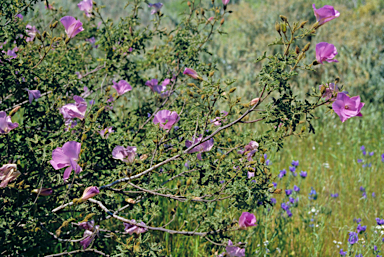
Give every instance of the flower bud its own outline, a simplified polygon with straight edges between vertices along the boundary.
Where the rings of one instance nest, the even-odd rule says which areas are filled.
[[[295,50],[296,54],[299,54],[300,52],[300,50],[298,46],[296,46]]]
[[[209,77],[212,77],[214,75],[215,71],[211,71],[209,74]]]
[[[191,6],[191,4],[189,0],[187,3],[187,4],[190,8]]]
[[[9,114],[9,116],[13,117],[12,116],[22,107],[20,106],[16,106],[14,109],[13,108]]]
[[[50,188],[41,188],[41,190],[39,189],[35,189],[30,192],[37,194],[44,196],[47,196],[52,194],[53,190]],[[40,194],[39,192],[40,190]]]
[[[310,47],[310,43],[307,43],[303,49],[301,50],[304,52],[308,51],[309,47]]]
[[[98,195],[100,191],[99,190],[96,186],[91,186],[85,189],[81,198],[82,201],[85,201],[92,197]]]
[[[134,199],[130,198],[126,198],[125,201],[131,204],[135,204],[136,203]]]
[[[36,39],[37,37],[40,41],[42,39],[40,34],[37,32],[36,33]]]
[[[283,33],[286,33],[287,30],[286,25],[285,23],[281,23],[281,29]]]
[[[146,154],[144,154],[140,156],[140,160],[143,161],[147,159],[148,157],[148,155]]]
[[[224,18],[223,18],[220,23],[220,25],[223,25],[224,23]]]
[[[288,22],[288,20],[286,16],[281,15],[278,17],[280,17],[282,21],[287,22]]]
[[[46,31],[43,31],[42,36],[43,39],[46,37],[47,33]]]
[[[196,15],[198,16],[199,14],[199,10],[195,10]]]
[[[280,23],[276,22],[275,25],[275,29],[280,35],[281,31]]]
[[[301,24],[299,26],[299,28],[304,28],[305,24],[309,21],[305,21],[301,22]]]
[[[250,105],[252,106],[258,103],[260,99],[261,98],[255,98],[251,100]]]
[[[58,23],[58,21],[55,21],[52,25],[52,27],[53,29],[57,27]]]
[[[233,89],[232,87],[229,91],[229,93],[231,93],[235,92],[237,88],[235,86]]]

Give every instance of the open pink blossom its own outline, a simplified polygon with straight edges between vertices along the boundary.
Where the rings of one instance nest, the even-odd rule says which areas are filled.
[[[36,28],[35,26],[32,26],[28,24],[27,26],[26,24],[26,32],[29,37],[26,38],[26,41],[29,42],[33,41],[37,33],[39,33],[39,32]]]
[[[148,80],[145,84],[146,86],[150,87],[152,91],[157,93],[160,94],[164,91],[166,90],[166,86],[170,83],[167,81],[166,83],[165,79],[161,85],[158,85],[158,80],[156,79],[150,79],[152,80]]]
[[[338,62],[338,60],[334,59],[335,57],[338,53],[336,47],[332,44],[330,44],[326,42],[321,42],[316,45],[316,59],[318,63],[323,64],[324,61],[329,62]]]
[[[238,151],[239,154],[247,154],[247,159],[248,161],[252,161],[252,158],[254,154],[258,151],[259,144],[258,143],[254,141],[250,141],[250,143],[249,144],[245,146],[243,150]]]
[[[333,101],[336,100],[334,96],[334,94],[339,92],[337,85],[336,85],[333,83],[329,83],[326,88],[323,94],[322,95],[323,99],[324,97],[326,101],[330,99]],[[320,85],[319,87],[320,91],[323,85]]]
[[[41,97],[41,94],[39,90],[26,90],[28,91],[28,95],[30,104],[32,103],[33,99],[37,99]]]
[[[224,115],[220,117],[217,117],[213,120],[209,120],[211,121],[209,122],[214,124],[212,125],[219,126],[223,123],[220,122],[226,122],[226,119],[222,119],[228,115],[228,112],[224,111],[220,112]]]
[[[157,3],[151,4],[149,2],[148,7],[153,8],[151,12],[151,16],[152,15],[156,13],[160,12],[160,10],[163,6],[163,3],[159,3],[161,2]]]
[[[82,201],[85,201],[99,194],[100,193],[99,189],[95,186],[91,186],[85,189],[81,198]]]
[[[365,103],[361,103],[361,101],[360,96],[349,97],[347,94],[341,92],[337,94],[337,97],[335,102],[333,102],[332,107],[335,112],[340,118],[341,121],[344,122],[348,119],[357,116],[362,116],[361,112],[360,112]]]
[[[251,226],[256,226],[256,218],[254,214],[247,212],[243,212],[240,217],[239,220],[239,227],[244,229]]]
[[[228,241],[228,246],[226,248],[226,256],[235,257],[244,257],[245,255],[245,249],[241,249],[243,248],[233,246],[233,244],[231,240]]]
[[[201,152],[206,152],[211,150],[214,144],[214,142],[213,138],[210,139],[200,144],[188,151],[188,153],[191,153],[198,152],[197,158],[200,160],[202,160]],[[201,141],[202,139],[202,135],[200,135],[196,138],[193,138],[192,141],[186,140],[185,145],[188,149],[189,148],[193,145]]]
[[[129,146],[126,148],[125,148],[122,146],[117,146],[113,149],[112,153],[112,157],[115,159],[118,159],[125,162],[133,163],[135,159],[137,148],[133,146]]]
[[[184,72],[183,73],[183,74],[188,76],[194,79],[201,79],[198,75],[196,71],[192,69],[188,68],[185,68]]]
[[[138,234],[147,232],[148,229],[147,228],[141,227],[131,224],[127,223],[123,223],[125,227],[124,231],[127,233],[129,233],[131,235],[134,233]],[[143,222],[137,223],[134,219],[130,220],[134,223],[145,226],[147,225]]]
[[[229,0],[222,0],[222,2],[224,6],[229,5],[227,4],[231,1]]]
[[[113,83],[114,85],[111,87],[115,88],[118,94],[118,95],[122,95],[127,92],[132,90],[132,86],[126,81],[124,80],[120,80],[117,84],[114,80]]]
[[[81,120],[83,119],[87,108],[87,102],[82,98],[78,96],[74,96],[73,98],[75,101],[75,103],[70,103],[66,105],[64,105],[61,109],[60,107],[60,112],[66,120],[69,119],[79,118]]]
[[[164,110],[160,110],[162,111],[157,112],[155,116],[154,115],[153,123],[155,124],[159,124],[160,127],[167,130],[172,128],[173,125],[178,122],[180,118],[178,114],[174,111]]]
[[[80,32],[84,30],[85,29],[81,26],[83,25],[81,21],[80,20],[76,20],[74,17],[70,16],[66,16],[62,18],[61,17],[60,21],[63,25],[65,29],[65,31],[69,38],[73,38],[74,37]]]
[[[113,129],[113,127],[108,127],[104,129],[99,132],[99,133],[103,139],[107,139],[110,133],[114,132]]]
[[[30,192],[41,195],[42,196],[48,196],[52,194],[53,192],[52,188],[41,188],[41,190],[39,189],[34,189]]]
[[[253,178],[251,177],[255,177],[255,172],[248,171],[247,174],[248,179]]]
[[[313,4],[314,15],[316,16],[317,21],[319,25],[321,25],[338,17],[339,17],[340,13],[336,10],[335,10],[333,6],[327,5],[319,9],[316,9],[315,4]]]
[[[77,175],[78,174],[82,171],[82,169],[77,163],[79,156],[81,148],[81,144],[75,141],[69,141],[64,144],[63,147],[59,147],[52,151],[52,159],[50,162],[54,169],[57,170],[67,167],[64,172],[63,179],[66,180],[70,177],[70,175],[73,169]]]
[[[87,17],[91,17],[92,16],[92,12],[93,2],[92,0],[84,0],[82,1],[77,5],[81,11],[84,11]]]
[[[8,184],[9,183],[15,180],[21,173],[18,171],[17,170],[17,165],[15,164],[4,164],[0,169],[0,179],[1,183],[0,184],[0,188],[5,188]]]
[[[11,118],[10,116],[7,116],[6,112],[2,111],[0,111],[0,134],[6,134],[10,132],[12,130],[18,127],[20,125],[17,123],[12,123]]]

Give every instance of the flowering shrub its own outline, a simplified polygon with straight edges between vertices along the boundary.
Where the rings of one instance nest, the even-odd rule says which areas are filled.
[[[231,238],[243,229],[249,235],[257,224],[254,212],[258,205],[270,206],[277,202],[270,195],[282,189],[272,189],[269,153],[282,147],[285,138],[315,132],[312,122],[314,110],[323,106],[333,109],[342,121],[361,115],[360,97],[337,91],[339,81],[331,77],[302,100],[292,93],[290,80],[304,72],[313,71],[315,66],[335,61],[336,47],[323,41],[316,46],[316,56],[306,56],[310,44],[301,49],[293,47],[297,40],[314,35],[327,22],[339,16],[338,12],[328,6],[314,11],[318,22],[310,26],[303,22],[291,22],[284,16],[276,23],[277,39],[270,46],[281,48],[272,55],[265,53],[254,60],[263,64],[261,72],[256,74],[258,95],[235,97],[235,80],[220,81],[215,74],[218,64],[213,60],[205,64],[200,56],[210,55],[206,47],[213,35],[223,33],[230,6],[229,0],[211,5],[187,2],[189,9],[175,28],[167,28],[162,24],[167,15],[162,12],[163,3],[146,4],[139,0],[126,4],[127,15],[116,24],[102,16],[100,3],[84,0],[77,4],[85,17],[76,18],[47,2],[43,13],[50,18],[48,23],[35,19],[19,19],[20,14],[27,17],[36,0],[16,2],[0,7],[4,20],[0,34],[3,51],[0,55],[1,95],[0,109],[1,183],[0,235],[4,242],[0,247],[1,255],[71,254],[87,251],[99,254],[154,255],[165,256],[164,243],[155,239],[158,232],[181,236],[198,236],[215,246],[221,246],[227,256],[243,256],[252,250],[244,243],[232,243]],[[285,191],[289,201],[281,205],[288,217],[292,216],[291,208],[295,207],[300,188],[296,186]],[[256,134],[242,131],[255,122],[266,128],[264,133]],[[154,17],[149,23],[141,23],[140,17],[145,14]],[[187,228],[175,225],[176,219],[188,224]],[[289,170],[296,176],[297,160]],[[188,206],[188,213],[179,212],[180,206]],[[314,189],[309,196],[313,201],[317,197]],[[165,202],[169,208],[161,209],[159,204]],[[302,171],[299,175],[305,178],[307,174]]]

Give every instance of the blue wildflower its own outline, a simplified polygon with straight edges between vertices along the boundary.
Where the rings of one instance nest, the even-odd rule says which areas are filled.
[[[372,156],[374,155],[374,152],[370,152],[369,155]]]
[[[365,189],[362,185],[360,188],[360,191],[365,192]]]
[[[331,197],[336,198],[340,195],[337,193],[334,194],[331,194]]]
[[[307,172],[303,171],[302,172],[301,170],[300,175],[302,178],[306,178],[307,176]]]
[[[341,256],[346,256],[347,252],[344,252],[343,249],[340,249],[340,252],[339,252]]]
[[[351,232],[350,231],[349,236],[348,242],[352,245],[358,242],[359,238],[358,239],[358,234],[355,232]]]
[[[293,191],[292,189],[286,189],[285,192],[287,196],[291,195]]]
[[[354,218],[353,221],[355,221],[358,225],[361,221],[361,218],[358,219]]]
[[[361,226],[361,224],[358,224],[357,228],[357,232],[360,233],[366,231],[367,227],[368,226]]]
[[[294,188],[293,188],[295,192],[299,192],[300,190],[300,188],[296,185],[294,185]]]
[[[310,190],[309,197],[307,197],[311,200],[316,200],[317,198],[317,194],[313,187],[311,187],[311,192]]]
[[[360,149],[363,151],[365,150],[365,146],[363,144]]]
[[[289,169],[291,172],[295,172],[296,171],[296,167],[292,166],[290,166]]]
[[[292,213],[289,209],[287,210],[286,211],[286,212],[288,216],[288,217],[292,217]]]
[[[270,200],[272,204],[276,204],[277,202],[278,201],[274,198],[271,198]]]
[[[272,182],[273,186],[276,188],[277,187],[277,183],[276,182]]]
[[[357,161],[358,163],[362,163],[364,161],[362,159],[358,159]]]
[[[299,166],[299,161],[298,160],[296,161],[293,160],[291,164],[296,167]]]

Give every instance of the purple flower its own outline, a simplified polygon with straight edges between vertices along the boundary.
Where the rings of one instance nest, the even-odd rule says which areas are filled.
[[[279,178],[283,178],[286,174],[286,170],[284,169],[282,170],[280,170],[280,172],[278,176]]]
[[[359,148],[363,151],[365,150],[365,146],[364,145]]]
[[[349,236],[348,242],[352,245],[358,242],[359,238],[358,239],[358,234],[355,232],[351,232],[350,231]]]
[[[294,185],[294,190],[295,192],[299,192],[300,190],[300,188],[298,186]]]
[[[277,200],[275,198],[271,198],[270,200],[273,205],[277,203]]]
[[[139,225],[145,226],[147,225],[143,222],[138,223],[133,219],[130,221],[135,224],[137,225],[135,225],[127,223],[123,223],[125,227],[124,230],[125,232],[130,234],[131,236],[134,233],[139,234],[147,232],[148,229],[144,227],[136,226]]]
[[[98,45],[95,45],[96,41],[97,40],[93,37],[92,37],[88,39],[85,39],[85,41],[89,42],[92,46],[92,47],[97,49],[98,47]]]
[[[16,17],[17,17],[22,20],[23,20],[23,15],[19,13],[19,14],[16,15]]]
[[[61,17],[60,21],[63,25],[65,29],[65,31],[68,37],[71,38],[75,37],[78,33],[84,30],[83,26],[82,28],[83,23],[71,16],[66,16],[62,18]]]
[[[245,255],[245,249],[243,249],[239,247],[234,247],[232,242],[230,239],[228,242],[228,246],[226,248],[227,255],[231,257],[244,257]]]
[[[265,166],[268,166],[272,164],[270,160],[268,159],[267,159],[265,164],[267,165]]]
[[[370,152],[369,155],[372,156],[374,155],[374,152]]]
[[[198,152],[197,158],[200,160],[202,160],[201,154],[202,152],[206,152],[211,150],[214,144],[214,141],[212,137],[211,139],[204,142],[200,144],[188,151],[188,153],[191,153]],[[189,148],[193,145],[201,141],[202,139],[202,135],[200,135],[196,138],[192,137],[192,141],[187,140],[185,141],[185,145],[188,149]]]
[[[120,80],[117,84],[114,80],[113,83],[115,85],[111,86],[117,91],[118,95],[122,95],[127,92],[132,90],[132,86],[126,81],[124,80]]]
[[[295,199],[291,197],[289,197],[289,202],[293,204],[295,203]]]
[[[377,225],[384,225],[384,219],[376,218]]]
[[[354,218],[354,220],[358,225],[361,221],[361,218],[358,219]]]
[[[317,198],[317,194],[313,187],[311,187],[311,192],[310,190],[309,197],[307,197],[311,200],[316,200]]]
[[[365,200],[367,197],[366,192],[363,192],[362,196]]]
[[[93,231],[95,227],[95,223],[94,220],[90,220],[92,221],[89,221],[78,223],[78,226],[86,230],[88,230]]]
[[[335,59],[334,59],[337,54],[337,50],[335,46],[326,42],[321,42],[316,45],[316,59],[318,63],[323,64],[324,61],[329,62],[339,62]]]
[[[301,170],[300,175],[302,178],[306,178],[307,176],[307,172],[303,171],[302,172]]]
[[[286,211],[288,217],[292,217],[292,213],[289,209],[287,210]]]
[[[227,121],[222,119],[228,115],[228,112],[224,111],[220,112],[224,115],[221,117],[217,117],[213,120],[209,120],[211,121],[209,122],[214,124],[212,125],[219,126],[223,123],[220,122],[225,122]],[[250,141],[253,142],[255,141]]]
[[[66,180],[68,179],[73,169],[77,175],[78,174],[82,171],[82,169],[77,163],[79,156],[81,148],[81,144],[75,141],[69,141],[64,144],[63,147],[59,147],[52,151],[52,159],[50,162],[54,169],[57,170],[67,167],[64,172],[63,179]]]
[[[6,53],[6,55],[11,56],[9,57],[12,57],[7,60],[15,59],[17,56],[16,52],[19,50],[18,47],[13,48],[12,50],[8,50]]]
[[[363,257],[363,255],[361,254],[357,254],[356,257]]]
[[[114,132],[112,128],[114,127],[108,127],[100,131],[99,132],[99,133],[103,139],[107,139],[110,133]]]
[[[93,4],[92,0],[84,0],[80,2],[77,6],[79,7],[80,11],[84,11],[87,17],[91,17],[92,13],[92,10]]]
[[[18,171],[17,170],[17,165],[15,164],[4,164],[0,169],[0,179],[1,183],[0,184],[0,188],[5,188],[8,184],[9,183],[15,180],[21,173]]]
[[[286,189],[285,192],[287,196],[291,195],[293,191],[292,189]]]
[[[323,25],[323,24],[336,18],[339,17],[340,13],[339,12],[335,10],[333,6],[326,5],[323,7],[319,9],[316,9],[315,4],[313,4],[314,15],[316,16],[317,21],[319,25]]]
[[[117,146],[113,149],[112,153],[112,157],[115,159],[118,159],[125,162],[133,163],[135,159],[137,148],[133,146],[129,146],[126,148],[125,148],[122,146]]]
[[[362,151],[362,153],[365,157],[366,154],[366,151],[364,151],[366,150]]]
[[[272,182],[273,186],[276,188],[277,187],[277,183],[276,182]]]
[[[247,212],[243,212],[240,217],[239,220],[239,227],[244,229],[251,226],[256,226],[256,218],[254,214]]]
[[[223,180],[221,181],[218,182],[222,184],[226,181]]]
[[[230,1],[231,0],[222,0],[223,5],[226,6]]]
[[[158,112],[157,112],[155,116],[154,115],[153,123],[155,124],[159,124],[160,127],[167,130],[171,129],[174,124],[178,122],[180,118],[178,114],[174,111],[172,112],[168,110],[162,110]]]
[[[296,161],[293,160],[291,164],[296,167],[299,166],[299,161],[298,160]]]
[[[198,73],[194,70],[189,68],[185,68],[184,72],[183,73],[183,74],[188,76],[194,79],[202,79],[196,74]]]
[[[30,192],[41,195],[42,196],[48,196],[52,194],[53,192],[54,191],[50,188],[41,188],[41,190],[39,189],[34,189]]]
[[[98,188],[95,186],[91,186],[85,189],[81,198],[82,201],[85,201],[94,196],[95,196],[100,193]]]
[[[357,116],[362,116],[361,112],[360,112],[362,108],[365,104],[360,102],[360,96],[350,97],[343,93],[338,93],[336,101],[332,104],[332,107],[335,112],[340,118],[342,122],[344,122],[348,119]]]
[[[362,185],[360,188],[360,191],[364,192],[365,190],[365,189]]]
[[[333,102],[335,99],[333,96],[335,92],[336,93],[339,92],[337,85],[334,84],[334,83],[330,83],[326,85],[326,88],[322,96],[327,102],[330,98]],[[319,87],[320,91],[323,85],[320,85]]]
[[[255,172],[252,172],[248,171],[247,174],[248,179],[249,179],[255,176]]]
[[[156,13],[160,12],[160,10],[163,6],[163,3],[162,3],[158,2],[160,3],[148,4],[148,7],[153,8],[152,12],[151,10],[151,15],[155,14]]]
[[[60,107],[60,112],[63,116],[66,121],[76,118],[78,118],[81,120],[84,118],[87,107],[87,103],[84,99],[80,97],[75,95],[73,98],[75,101],[75,103],[70,103],[66,105],[64,105],[61,109]]]
[[[374,198],[376,197],[376,196],[374,192],[372,194],[373,199]]]
[[[96,235],[97,234],[93,232],[88,230],[85,230],[84,235],[83,233],[83,237],[87,237],[85,239],[79,242],[83,247],[83,249],[86,249],[91,243],[94,239]]]
[[[366,231],[367,226],[363,226],[360,224],[358,224],[357,228],[357,232],[360,233]]]
[[[285,203],[282,203],[281,206],[282,209],[286,211],[289,210],[289,205]]]
[[[340,195],[337,193],[334,194],[331,194],[331,197],[336,198]]]
[[[10,116],[7,116],[6,112],[2,111],[0,111],[0,134],[6,134],[10,132],[12,130],[18,127],[20,125],[17,123],[12,123],[11,118]]]
[[[347,252],[344,252],[343,249],[340,249],[339,255],[340,254],[342,256],[346,256]]]
[[[30,104],[32,103],[33,99],[37,99],[41,97],[41,94],[39,90],[28,90],[27,88],[29,99]]]
[[[296,167],[294,166],[290,166],[289,169],[291,172],[295,172],[296,171]]]
[[[250,143],[244,147],[244,150],[241,150],[237,152],[240,154],[247,154],[247,159],[248,161],[252,161],[252,158],[254,154],[258,151],[259,144],[258,143],[254,141],[250,141]]]
[[[161,85],[158,85],[158,80],[156,79],[153,79],[149,80],[144,84],[150,87],[152,91],[157,93],[160,94],[166,90],[167,85],[168,85],[170,80],[168,79],[164,80]]]
[[[35,26],[32,26],[28,24],[26,27],[26,33],[29,37],[26,38],[27,43],[28,42],[32,42],[34,39],[37,33],[39,33],[39,32],[36,28]]]
[[[376,245],[374,245],[374,249],[373,247],[374,251],[375,251],[379,250],[378,249]]]
[[[357,161],[358,163],[362,163],[364,161],[362,159],[358,159]]]
[[[95,223],[93,219],[92,221],[82,222],[78,224],[81,228],[85,229],[85,231],[83,237],[88,237],[81,241],[80,242],[80,243],[83,247],[83,249],[86,249],[91,243],[94,239],[95,237],[98,233],[99,228],[98,224],[96,227],[94,224]]]

